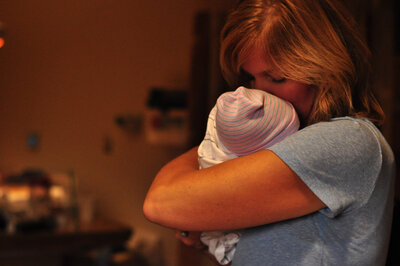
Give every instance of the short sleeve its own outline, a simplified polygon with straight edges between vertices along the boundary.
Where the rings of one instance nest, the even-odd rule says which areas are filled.
[[[364,120],[349,118],[340,118],[325,122],[321,122],[305,128],[269,148],[273,152],[286,163],[327,207],[320,212],[330,217],[359,208],[367,202],[373,192],[382,164],[382,153],[380,144],[372,128],[372,124]]]

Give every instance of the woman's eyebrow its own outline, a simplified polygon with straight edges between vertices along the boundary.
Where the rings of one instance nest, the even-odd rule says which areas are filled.
[[[265,70],[261,72],[261,74],[271,76],[269,77],[276,78],[281,78],[283,75],[276,71],[269,69],[267,70]]]
[[[281,75],[272,69],[267,69],[263,70],[257,73],[254,74],[259,75],[266,75],[271,77],[274,78],[283,76]],[[252,74],[248,73],[245,69],[241,68],[241,70],[242,74],[250,76],[254,76]]]
[[[269,75],[269,77],[272,73],[273,72],[269,70],[265,70],[259,73],[262,73],[260,74]]]

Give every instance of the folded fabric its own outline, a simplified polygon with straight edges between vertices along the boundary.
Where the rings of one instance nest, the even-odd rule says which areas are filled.
[[[203,243],[208,246],[209,253],[213,254],[218,262],[222,265],[225,265],[232,261],[236,249],[236,245],[241,237],[241,232],[237,231],[228,232],[216,231],[209,231],[207,232],[203,232],[200,238]]]

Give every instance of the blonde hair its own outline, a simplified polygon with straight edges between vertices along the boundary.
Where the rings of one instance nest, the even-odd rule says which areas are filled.
[[[264,49],[266,58],[285,78],[312,85],[317,91],[313,108],[308,120],[308,124],[329,120],[334,117],[346,116],[365,117],[378,125],[382,124],[384,115],[382,109],[372,93],[371,82],[370,52],[357,29],[355,22],[343,7],[339,5],[338,0],[245,0],[239,2],[236,8],[230,13],[221,34],[221,42],[220,61],[223,75],[230,85],[235,86],[244,82],[241,68],[247,57],[254,47],[260,47]]]

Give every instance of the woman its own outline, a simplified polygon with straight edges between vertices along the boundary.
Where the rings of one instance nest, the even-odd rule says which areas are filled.
[[[394,158],[390,148],[377,128],[383,121],[383,113],[372,93],[370,81],[369,52],[350,17],[335,0],[245,0],[239,2],[228,18],[222,33],[221,54],[221,67],[226,78],[233,86],[246,85],[275,95],[291,103],[299,115],[302,126],[301,130],[267,149],[222,163],[206,169],[198,170],[197,148],[192,149],[169,163],[160,170],[150,188],[143,206],[144,214],[149,220],[167,227],[190,233],[176,236],[186,244],[201,248],[198,231],[244,229],[231,265],[384,265],[389,241],[393,202]]]

